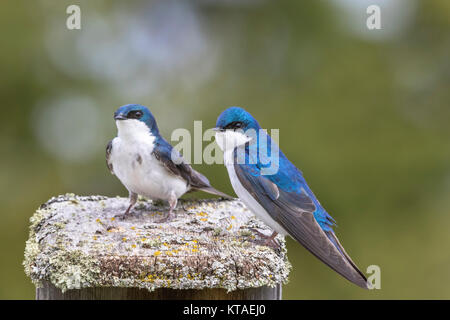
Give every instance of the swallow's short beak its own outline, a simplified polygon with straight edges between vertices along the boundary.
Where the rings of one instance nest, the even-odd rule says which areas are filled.
[[[114,117],[115,120],[125,120],[127,119],[125,115],[120,113],[121,114],[115,114]]]
[[[219,127],[214,127],[216,128],[212,128],[213,130],[217,132],[221,132],[225,131],[225,130]]]

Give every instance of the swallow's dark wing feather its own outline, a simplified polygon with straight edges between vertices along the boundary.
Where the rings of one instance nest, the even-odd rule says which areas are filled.
[[[112,148],[112,140],[108,142],[106,149],[106,162],[109,169],[112,174],[114,174],[112,162],[111,164],[110,159]]]
[[[258,202],[276,222],[277,222],[296,240],[300,243],[308,250],[327,265],[347,279],[361,287],[367,288],[367,282],[365,277],[352,261],[345,254],[341,254],[337,248],[330,240],[326,234],[319,225],[314,216],[315,207],[314,203],[304,190],[299,190],[299,192],[287,192],[281,189],[274,183],[265,177],[261,175],[254,165],[239,164],[235,163],[234,166],[237,176],[243,186]]]
[[[233,198],[228,195],[219,191],[212,187],[209,181],[205,176],[193,169],[175,149],[167,142],[161,139],[154,148],[152,153],[165,167],[169,172],[184,179],[191,190],[199,190],[226,198]]]

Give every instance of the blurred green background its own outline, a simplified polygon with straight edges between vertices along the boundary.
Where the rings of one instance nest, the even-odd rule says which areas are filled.
[[[169,140],[173,129],[184,127],[192,131],[194,120],[203,120],[203,128],[212,128],[219,113],[230,105],[242,106],[253,114],[265,129],[279,128],[281,149],[301,170],[323,205],[338,222],[337,233],[346,249],[363,271],[371,264],[381,267],[381,290],[365,291],[347,282],[293,241],[288,242],[289,258],[293,265],[289,284],[283,287],[285,299],[450,299],[450,28],[450,0],[396,0],[260,1],[256,0],[138,1],[7,1],[0,3],[1,66],[0,81],[1,110],[0,123],[1,164],[0,169],[0,299],[34,299],[34,287],[24,273],[22,265],[24,245],[28,235],[28,220],[37,207],[52,196],[69,192],[80,194],[127,195],[125,188],[107,170],[104,158],[105,145],[116,133],[112,115],[116,108],[129,102],[148,105],[157,119],[163,135]],[[195,165],[222,191],[233,193],[224,165]],[[371,4],[380,4],[382,29],[369,31],[366,27],[366,7]],[[71,4],[80,4],[82,30],[66,29],[66,7]]]

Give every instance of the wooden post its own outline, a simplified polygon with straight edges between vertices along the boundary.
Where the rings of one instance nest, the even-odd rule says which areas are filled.
[[[26,245],[24,265],[27,274],[36,286],[36,300],[75,299],[215,299],[281,299],[281,284],[286,282],[290,268],[286,253],[285,242],[281,236],[276,239],[282,245],[276,250],[257,243],[258,238],[252,230],[256,229],[265,234],[270,234],[271,230],[253,216],[239,200],[181,200],[177,206],[176,218],[166,223],[159,222],[167,212],[168,208],[148,200],[140,199],[130,215],[125,218],[121,217],[128,204],[128,199],[97,196],[82,197],[69,194],[53,198],[39,208],[30,220],[30,235]]]

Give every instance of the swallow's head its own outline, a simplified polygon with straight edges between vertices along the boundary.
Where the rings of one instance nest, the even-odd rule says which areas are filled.
[[[221,113],[218,118],[214,129],[216,132],[216,140],[220,148],[224,151],[229,149],[233,149],[250,141],[255,135],[259,133],[260,127],[257,121],[253,117],[252,115],[242,108],[238,107],[230,107]]]
[[[147,107],[137,104],[129,104],[118,108],[114,114],[114,117],[119,133],[127,134],[131,135],[138,134],[142,132],[149,132],[153,135],[159,134],[157,124],[155,118]]]

